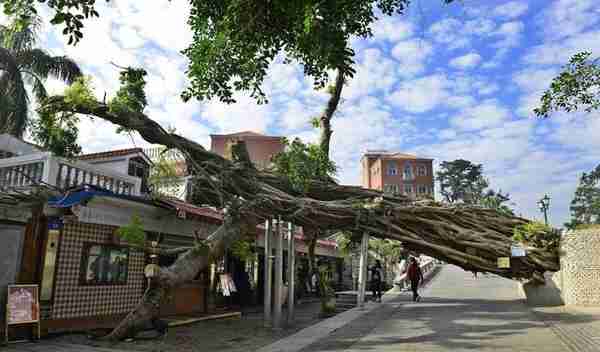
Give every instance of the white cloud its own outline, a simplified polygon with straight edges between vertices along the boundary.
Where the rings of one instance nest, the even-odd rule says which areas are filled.
[[[559,0],[550,2],[550,6],[543,10],[543,11],[537,19],[538,26],[544,33],[547,39],[552,40],[557,40],[578,34],[592,27],[600,22],[600,3],[595,0]]]
[[[561,41],[550,41],[544,44],[533,47],[525,57],[524,59],[526,63],[535,64],[550,64],[563,65],[568,62],[573,54],[583,51],[589,51],[593,53],[597,56],[600,52],[600,30],[596,30],[575,35]]]
[[[124,25],[128,25],[136,28],[139,34],[149,40],[150,39],[165,50],[178,51],[185,49],[191,42],[192,38],[192,34],[187,24],[187,19],[189,15],[190,7],[189,3],[184,1],[149,1],[145,2],[134,2],[127,4],[121,4],[117,6],[118,14],[115,18],[116,22]]]
[[[472,68],[476,66],[480,63],[482,59],[480,55],[472,51],[471,53],[455,58],[450,61],[449,65],[455,68],[462,69],[467,69]]]
[[[383,148],[396,149],[400,147],[404,140],[415,132],[414,123],[412,119],[393,114],[383,101],[373,97],[365,97],[341,111],[339,116],[332,121],[332,128],[334,132],[332,143],[332,157],[340,168],[339,179],[345,183],[360,183],[359,158],[366,149],[379,149]]]
[[[526,13],[528,9],[528,4],[521,1],[511,1],[496,7],[494,10],[494,14],[500,16],[505,17],[510,19],[519,17]]]
[[[397,72],[398,68],[398,64],[384,55],[379,49],[373,48],[365,50],[359,54],[356,74],[343,90],[343,97],[350,100],[359,98],[365,95],[370,95],[381,91],[385,92],[393,86],[399,78]]]
[[[292,131],[300,129],[305,129],[311,127],[310,120],[312,117],[316,116],[319,111],[315,109],[316,105],[308,106],[300,101],[293,98],[286,106],[280,117],[283,128],[287,131]]]
[[[468,34],[479,35],[486,35],[490,33],[494,30],[496,26],[495,22],[487,18],[482,17],[471,20],[465,22],[463,28],[464,32]]]
[[[413,33],[413,24],[402,19],[402,16],[384,16],[384,17],[372,24],[372,31],[375,40],[386,40],[393,43],[411,37]]]
[[[411,77],[424,71],[426,63],[433,52],[432,45],[423,40],[413,39],[412,40],[402,41],[396,44],[391,51],[393,57],[400,62],[398,69],[398,75],[405,77]]]
[[[461,130],[468,131],[480,130],[480,129],[496,127],[504,123],[510,119],[510,113],[506,108],[500,105],[498,101],[492,100],[486,100],[474,106],[466,108],[457,115],[451,118],[450,123]]]
[[[113,38],[119,41],[122,47],[128,49],[134,49],[143,46],[146,41],[140,36],[139,32],[134,27],[125,25],[122,25],[113,27]]]
[[[462,34],[461,30],[463,27],[463,23],[453,18],[448,18],[435,23],[429,28],[428,32],[437,43],[445,44],[449,49],[453,49],[467,47],[470,45],[470,41],[468,37]]]
[[[495,47],[502,49],[507,49],[518,46],[522,38],[522,34],[524,30],[524,24],[519,21],[515,21],[511,22],[507,22],[502,24],[497,30],[492,33],[492,35],[497,36],[502,39],[494,44],[494,48]]]
[[[240,131],[249,130],[261,133],[266,132],[271,120],[272,107],[269,105],[258,105],[255,100],[246,95],[239,93],[233,95],[237,102],[229,105],[221,102],[215,99],[205,103],[202,113],[202,118],[211,123],[216,128],[219,133],[231,133]]]
[[[449,95],[447,90],[448,86],[448,80],[444,75],[438,74],[428,76],[404,82],[400,85],[399,89],[389,96],[388,99],[393,105],[403,110],[414,113],[422,113],[433,109],[442,104]]]

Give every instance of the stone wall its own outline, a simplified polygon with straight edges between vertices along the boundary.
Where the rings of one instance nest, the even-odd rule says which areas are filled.
[[[564,236],[561,242],[561,270],[553,276],[553,280],[560,289],[565,304],[570,305],[600,306],[600,229],[592,229],[590,230],[581,230],[569,232]]]

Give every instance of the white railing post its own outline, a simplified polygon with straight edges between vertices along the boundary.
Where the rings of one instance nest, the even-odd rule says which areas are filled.
[[[42,181],[48,184],[59,187],[57,180],[58,178],[59,164],[56,158],[55,159],[49,152],[45,158],[43,174]]]

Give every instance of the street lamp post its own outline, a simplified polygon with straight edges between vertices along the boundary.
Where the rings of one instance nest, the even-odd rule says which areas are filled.
[[[538,204],[541,212],[543,212],[545,221],[545,224],[548,225],[548,219],[547,212],[549,208],[550,202],[550,198],[546,193],[543,198],[538,201]]]

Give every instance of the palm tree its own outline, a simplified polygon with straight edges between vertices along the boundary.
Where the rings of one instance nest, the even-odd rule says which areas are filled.
[[[15,25],[9,26],[0,25],[0,133],[9,133],[18,137],[22,137],[29,123],[30,114],[29,107],[30,100],[28,88],[39,103],[48,96],[44,85],[45,80],[50,76],[71,84],[76,78],[81,76],[81,70],[74,61],[65,56],[53,56],[41,49],[34,47],[36,43],[36,37],[35,33],[39,22],[33,20],[29,26],[22,26],[18,29]]]

